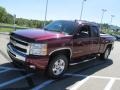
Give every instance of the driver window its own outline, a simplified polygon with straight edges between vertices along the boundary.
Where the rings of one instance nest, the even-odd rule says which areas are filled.
[[[88,38],[90,35],[90,29],[88,25],[83,25],[85,26],[80,27],[78,33],[80,38]]]

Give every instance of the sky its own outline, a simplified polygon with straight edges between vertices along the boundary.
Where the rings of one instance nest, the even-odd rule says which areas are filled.
[[[107,11],[104,16],[103,21],[103,23],[106,23],[111,24],[110,22],[111,18],[111,15],[115,15],[115,16],[112,23],[114,25],[120,26],[120,0],[87,0],[84,4],[84,6],[82,18],[84,20],[96,22],[100,23],[102,13],[102,9],[106,9]],[[31,19],[44,20],[45,12],[45,10],[46,0],[0,0],[0,6],[4,7],[10,14],[16,14],[16,15],[19,19],[20,17],[23,18]],[[47,20],[73,20],[78,19],[80,18],[80,14],[81,10],[82,0],[47,0],[49,1],[48,6]]]

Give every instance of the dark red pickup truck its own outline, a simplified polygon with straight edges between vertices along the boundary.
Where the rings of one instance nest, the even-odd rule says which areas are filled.
[[[65,72],[69,65],[74,65],[79,63],[85,60],[88,60],[93,58],[97,56],[95,55],[99,55],[102,61],[103,60],[107,60],[113,46],[115,39],[115,38],[109,35],[105,34],[100,34],[100,29],[98,24],[90,22],[84,21],[73,21],[59,20],[51,23],[44,27],[44,29],[37,29],[21,30],[17,30],[11,33],[10,36],[10,41],[7,46],[8,47],[7,50],[9,55],[15,63],[20,64],[22,63],[30,68],[37,69],[42,69],[46,70],[46,71],[50,77],[56,78],[60,76]]]

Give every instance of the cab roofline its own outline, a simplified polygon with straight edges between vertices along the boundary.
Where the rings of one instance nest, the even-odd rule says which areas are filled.
[[[86,25],[97,26],[98,28],[99,24],[97,23],[84,20],[75,20],[75,22],[77,22],[79,24],[84,24]]]

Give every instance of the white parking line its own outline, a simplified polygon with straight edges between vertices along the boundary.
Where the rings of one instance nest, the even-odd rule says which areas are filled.
[[[78,88],[84,84],[90,77],[89,76],[84,79],[80,81],[79,81],[72,85],[66,88],[68,90],[78,90]]]
[[[26,71],[24,69],[20,69],[16,68],[6,67],[0,66],[0,69],[4,69],[15,70],[22,71]]]
[[[33,75],[33,73],[32,73],[25,75],[11,80],[0,84],[0,88],[4,87],[5,86],[13,83],[23,79],[25,78]]]
[[[110,79],[109,83],[108,83],[104,89],[105,90],[111,90],[113,83],[114,85],[115,80],[120,80],[120,78],[114,77],[109,77],[99,76],[95,76],[89,75],[91,76],[85,75],[75,74],[71,74],[69,73],[64,75],[79,77],[88,77],[84,79],[76,83],[76,84],[66,88],[66,89],[71,90],[77,90],[77,87],[79,87],[86,82],[89,78],[93,78],[106,79]]]
[[[0,74],[5,72],[9,71],[9,69],[6,69],[1,71],[0,70]]]
[[[86,82],[89,78],[93,78],[104,79],[110,79],[111,80],[107,85],[105,88],[107,88],[104,90],[110,90],[110,88],[111,88],[113,83],[114,83],[115,80],[120,80],[120,78],[114,77],[110,77],[98,76],[86,75],[76,74],[66,73],[65,75],[69,76],[78,77],[84,77],[86,78],[82,80],[77,82],[73,85],[66,88],[68,90],[77,90],[77,88],[78,88]],[[48,80],[46,81],[41,84],[37,86],[30,90],[40,90],[50,84],[54,81],[56,80]]]
[[[109,83],[107,85],[104,90],[111,90],[113,83],[114,85],[115,79],[113,78],[111,79],[110,79]]]
[[[83,77],[88,77],[88,76],[92,78],[96,78],[105,79],[113,79],[120,80],[120,78],[116,77],[111,77],[99,76],[89,75],[91,76],[87,75],[75,74],[74,74],[66,73],[68,74],[64,74],[70,76]]]
[[[48,80],[46,81],[32,89],[30,90],[40,90],[44,87],[45,87],[54,81],[55,80]]]

